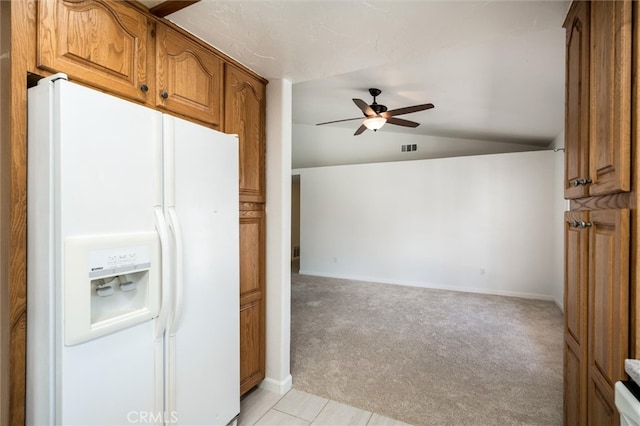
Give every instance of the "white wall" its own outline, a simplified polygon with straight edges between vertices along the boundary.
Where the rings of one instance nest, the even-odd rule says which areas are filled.
[[[266,195],[266,350],[266,376],[260,387],[282,394],[286,393],[291,387],[292,380],[290,372],[290,292],[291,286],[290,275],[291,239],[290,234],[291,224],[291,130],[292,114],[291,97],[292,84],[287,80],[272,79],[267,86],[266,157],[267,182]]]
[[[553,300],[555,227],[554,222],[554,151],[532,152],[301,169],[294,170],[301,175],[301,274],[330,276],[438,288],[540,298]]]
[[[554,211],[554,225],[555,229],[554,234],[554,259],[553,278],[552,297],[561,310],[564,310],[564,211],[569,209],[569,202],[564,199],[564,169],[565,165],[564,138],[564,132],[561,132],[555,139],[550,146],[555,149],[563,149],[556,152],[554,158],[554,171],[555,175],[554,184],[554,198],[555,202]]]

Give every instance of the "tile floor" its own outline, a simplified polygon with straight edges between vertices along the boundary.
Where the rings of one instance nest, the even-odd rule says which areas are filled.
[[[242,399],[240,416],[238,422],[238,426],[314,425],[338,426],[347,425],[396,426],[407,426],[407,424],[367,411],[356,408],[317,396],[293,389],[283,396],[263,389],[258,388]]]

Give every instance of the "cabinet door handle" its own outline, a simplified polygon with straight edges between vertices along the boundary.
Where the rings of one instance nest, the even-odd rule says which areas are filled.
[[[149,89],[149,88],[146,84],[142,84],[140,87],[140,89],[143,93],[147,93]]]
[[[160,96],[164,99],[166,100],[168,97],[169,96],[167,92],[166,91],[162,91],[164,92],[161,92]]]
[[[580,186],[584,186],[588,184],[592,183],[592,180],[587,178],[577,178],[572,181],[572,185],[575,187]]]
[[[581,229],[585,229],[592,226],[592,224],[591,222],[579,221],[575,220],[570,223],[570,225],[571,227]]]

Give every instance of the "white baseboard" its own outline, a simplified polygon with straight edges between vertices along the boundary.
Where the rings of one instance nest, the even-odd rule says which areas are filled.
[[[292,376],[289,374],[284,380],[280,381],[273,379],[268,377],[263,380],[259,386],[260,388],[283,395],[289,391],[292,387]]]
[[[354,275],[328,274],[326,273],[307,270],[300,270],[299,275],[305,275],[318,276],[332,278],[371,282],[386,284],[402,285],[407,286],[443,290],[494,295],[532,299],[550,301],[557,303],[553,296],[542,294],[493,289],[469,287],[460,287],[431,283],[384,279],[373,277],[369,277]]]
[[[563,301],[559,301],[556,299],[554,299],[555,304],[557,305],[560,310],[560,311],[564,313],[564,305]]]

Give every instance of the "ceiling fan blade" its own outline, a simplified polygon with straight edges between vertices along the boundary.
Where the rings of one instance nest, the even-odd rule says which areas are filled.
[[[353,101],[364,113],[367,116],[375,116],[376,114],[370,106],[364,101],[363,100],[354,98]]]
[[[361,120],[364,118],[362,117],[356,117],[358,118],[353,118],[338,120],[326,122],[318,123],[315,125],[321,125],[335,123],[347,121],[357,120]]]
[[[425,110],[434,108],[434,104],[428,103],[424,104],[407,107],[391,110],[380,114],[386,118],[387,118],[399,115],[411,113]]]
[[[414,128],[419,126],[419,123],[412,121],[397,118],[393,117],[390,117],[387,119],[387,123],[405,127],[410,127]]]
[[[367,129],[365,125],[363,124],[358,128],[354,134],[354,136],[360,135],[362,133]]]

